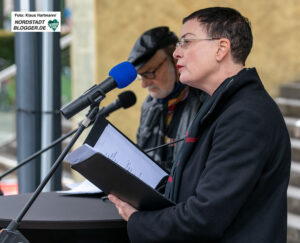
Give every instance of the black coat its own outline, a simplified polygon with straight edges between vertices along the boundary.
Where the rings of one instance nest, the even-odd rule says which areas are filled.
[[[192,153],[183,170],[177,205],[159,211],[143,212],[136,212],[130,218],[127,225],[129,237],[132,242],[202,242],[235,243],[285,243],[287,230],[287,188],[289,179],[291,154],[289,136],[282,116],[277,106],[265,90],[255,70],[249,69],[231,83],[226,89],[218,103],[208,112],[200,132],[200,137]]]

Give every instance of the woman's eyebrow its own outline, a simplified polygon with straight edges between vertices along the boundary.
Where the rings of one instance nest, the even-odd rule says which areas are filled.
[[[191,33],[185,33],[182,37],[181,35],[181,39],[186,37],[187,35],[191,35],[195,36],[195,34]]]

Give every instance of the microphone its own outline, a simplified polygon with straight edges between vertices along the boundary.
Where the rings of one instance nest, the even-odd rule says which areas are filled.
[[[73,101],[64,106],[61,110],[61,112],[66,119],[70,118],[88,106],[100,101],[104,97],[106,93],[117,87],[120,89],[127,86],[136,79],[137,73],[133,65],[129,62],[122,62],[111,69],[109,73],[109,77],[99,84],[93,86],[89,89],[82,95]]]
[[[99,111],[99,115],[102,115],[106,117],[112,112],[118,109],[124,107],[122,108],[126,109],[132,106],[136,103],[136,98],[135,94],[131,91],[125,91],[119,94],[117,99],[107,106],[103,108]]]

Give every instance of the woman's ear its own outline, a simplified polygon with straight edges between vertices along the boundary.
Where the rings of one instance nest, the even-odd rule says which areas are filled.
[[[231,46],[230,42],[229,40],[225,38],[221,38],[218,42],[218,47],[216,55],[216,60],[219,62],[223,60],[228,54],[229,52],[230,54]]]

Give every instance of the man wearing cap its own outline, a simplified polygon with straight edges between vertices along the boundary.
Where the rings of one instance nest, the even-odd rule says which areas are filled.
[[[175,62],[172,55],[175,49],[175,45],[178,40],[177,36],[166,26],[153,28],[147,31],[138,38],[131,51],[128,59],[135,67],[141,79],[141,84],[143,88],[147,88],[149,94],[146,98],[142,106],[140,125],[137,132],[137,143],[141,149],[146,149],[158,146],[184,137],[188,127],[201,105],[205,95],[200,91],[182,84],[179,81]],[[150,152],[149,154],[153,159],[161,164],[166,170],[170,171],[172,164],[174,155],[179,151],[183,143],[179,143]]]

